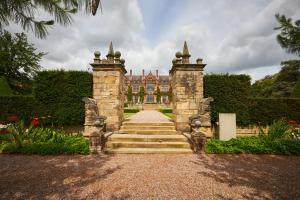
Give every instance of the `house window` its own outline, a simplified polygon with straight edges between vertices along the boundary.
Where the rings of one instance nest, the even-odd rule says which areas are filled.
[[[147,84],[146,86],[147,92],[153,92],[155,88],[154,84]]]
[[[147,103],[153,103],[154,101],[154,96],[152,95],[147,95]]]
[[[138,84],[134,84],[133,87],[133,92],[138,92],[139,90],[139,85]]]

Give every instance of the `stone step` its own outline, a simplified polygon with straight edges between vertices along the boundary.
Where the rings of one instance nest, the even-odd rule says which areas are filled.
[[[153,135],[168,135],[177,134],[176,130],[142,130],[144,129],[136,130],[122,130],[122,129],[118,132],[121,134],[136,134]]]
[[[112,134],[108,139],[108,141],[127,141],[146,142],[188,142],[188,140],[185,136],[177,134],[175,135],[150,135],[132,134]]]
[[[190,154],[194,152],[190,149],[178,148],[123,148],[109,149],[109,148],[104,151],[107,153],[116,153],[133,154]]]
[[[145,130],[175,130],[175,127],[173,125],[167,126],[139,126],[141,125],[131,126],[123,125],[121,128],[121,130],[142,130],[140,129]]]
[[[174,122],[124,122],[123,121],[122,126],[174,126]]]
[[[123,141],[119,142],[111,141],[107,143],[107,147],[110,148],[188,148],[188,149],[190,148],[190,144],[186,142],[125,142]]]

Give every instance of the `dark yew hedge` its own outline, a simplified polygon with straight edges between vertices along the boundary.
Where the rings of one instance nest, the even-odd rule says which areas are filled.
[[[84,104],[82,101],[83,97],[92,97],[92,77],[89,72],[79,71],[70,71],[56,70],[54,71],[43,71],[38,73],[35,79],[34,84],[34,92],[35,98],[39,105],[40,115],[48,115],[52,116],[54,124],[62,124],[66,125],[77,124],[83,124],[84,120]]]
[[[214,97],[214,102],[212,102],[212,121],[214,122],[218,121],[218,113],[236,113],[237,121],[237,125],[262,124],[262,125],[271,124],[275,120],[283,118],[300,122],[300,98],[250,98],[250,77],[247,75],[239,75],[217,74],[204,75],[204,97]]]
[[[250,80],[251,80],[250,76],[246,75],[240,75],[218,74],[210,74],[204,76],[204,97],[214,97],[214,102],[212,102],[212,121],[214,122],[218,121],[218,113],[236,113],[237,119],[237,124],[245,125],[250,123],[250,118],[248,110],[249,106],[250,87],[251,85]]]
[[[55,70],[51,71],[42,71],[37,74],[34,81],[34,97],[18,96],[12,96],[0,97],[0,108],[1,112],[0,121],[7,121],[7,117],[14,114],[18,116],[18,118],[27,121],[33,116],[50,116],[51,118],[46,122],[57,125],[63,125],[84,124],[84,104],[82,101],[83,97],[92,97],[92,77],[89,72],[79,71],[72,71]]]
[[[259,124],[257,123],[266,124],[270,124],[275,120],[277,120],[283,118],[287,120],[295,120],[299,122],[300,122],[300,98],[250,98],[250,102],[248,110],[250,118],[250,123],[253,124]]]
[[[36,104],[36,103],[33,96],[0,96],[0,121],[6,122],[9,116],[14,115],[15,115],[20,119],[25,120],[23,121],[28,121],[30,118],[34,113],[34,108]]]

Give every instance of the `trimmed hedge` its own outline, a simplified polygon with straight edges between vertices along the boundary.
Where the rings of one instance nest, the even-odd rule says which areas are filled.
[[[0,75],[0,96],[8,96],[13,95],[13,93],[5,77],[3,76],[1,77]]]
[[[246,75],[240,75],[218,74],[204,75],[204,97],[213,97],[215,101],[211,103],[212,109],[212,122],[218,121],[218,113],[236,113],[237,119],[237,123],[241,125],[246,125],[250,123],[250,118],[248,110],[249,106],[250,87],[251,85],[250,80],[251,80],[250,76]]]
[[[0,120],[6,122],[8,117],[11,115],[17,115],[19,119],[23,119],[24,121],[28,121],[30,117],[34,114],[34,107],[36,107],[36,103],[37,104],[32,96],[5,96],[1,97],[0,95],[0,112],[1,110]]]
[[[135,108],[125,108],[124,111],[124,113],[136,113],[140,111],[139,109]]]
[[[300,122],[300,98],[254,98],[250,99],[249,109],[250,120],[251,124],[255,124],[259,123],[264,124],[271,124],[274,120],[278,120],[282,118],[284,118],[288,120],[295,120],[299,122]]]
[[[83,97],[92,97],[92,77],[89,72],[79,71],[69,71],[57,70],[55,71],[43,71],[38,73],[35,79],[34,84],[34,92],[36,100],[40,109],[39,109],[42,115],[49,115],[54,118],[53,123],[56,124],[62,124],[66,125],[77,124],[83,124],[84,120],[84,102],[81,101]]]

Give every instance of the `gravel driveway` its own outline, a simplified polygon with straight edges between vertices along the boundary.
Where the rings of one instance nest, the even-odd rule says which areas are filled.
[[[0,199],[6,199],[250,199],[300,199],[300,157],[287,156],[249,155],[217,155],[199,156],[193,155],[101,155],[79,156],[35,156],[13,155],[0,155],[1,176],[0,181]]]

